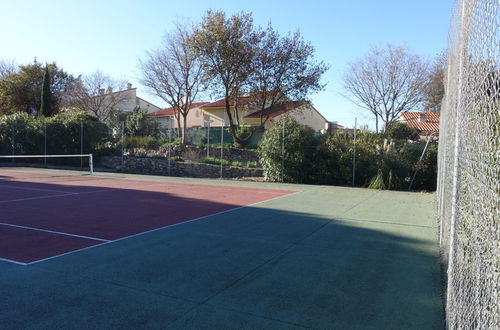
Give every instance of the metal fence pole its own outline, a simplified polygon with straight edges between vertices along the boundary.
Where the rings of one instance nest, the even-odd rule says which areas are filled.
[[[47,154],[47,124],[48,123],[44,122],[44,156],[48,155]],[[44,165],[48,164],[47,163],[47,159],[48,158],[44,157]]]
[[[83,123],[81,120],[80,125],[80,155],[83,155]],[[83,166],[83,156],[80,156],[80,167],[82,170]]]
[[[221,147],[220,164],[220,179],[222,179],[223,171],[222,158],[223,160],[223,143],[224,139],[223,138],[224,132],[225,120],[222,121],[221,130]]]
[[[15,154],[15,133],[16,135],[15,127],[15,123],[12,127],[11,143],[12,151],[12,156],[16,155]],[[12,158],[12,162],[16,161],[14,160],[16,159]]]
[[[352,185],[354,188],[355,184],[355,178],[356,160],[356,140],[357,120],[357,116],[355,119],[354,131],[353,146],[353,164],[352,181]]]
[[[125,124],[122,120],[121,125],[121,166],[123,172],[124,164],[124,124]]]
[[[168,160],[168,174],[170,177],[171,173],[171,141],[172,123],[170,119],[168,122]]]
[[[207,137],[207,157],[209,157],[210,141],[210,119],[206,122],[208,122]]]
[[[285,118],[283,118],[282,127],[282,134],[281,153],[281,181],[283,184],[284,180],[284,169],[285,151]]]

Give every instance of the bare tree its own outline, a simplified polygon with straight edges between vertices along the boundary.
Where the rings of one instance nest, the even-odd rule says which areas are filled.
[[[251,93],[255,98],[254,102],[260,110],[260,124],[263,128],[271,113],[265,111],[278,103],[283,103],[294,100],[305,100],[310,92],[323,90],[324,86],[320,81],[321,76],[328,70],[328,66],[322,62],[314,62],[314,47],[309,43],[304,41],[299,31],[282,37],[269,24],[262,39],[261,39],[254,57],[253,73],[250,78]]]
[[[388,128],[390,124],[398,119],[400,113],[404,111],[417,110],[421,108],[428,75],[428,63],[417,55],[411,53],[406,47],[387,45],[386,48],[375,47],[364,57],[354,62],[349,63],[347,71],[344,76],[344,87],[348,94],[346,97],[358,106],[369,111],[375,116],[377,133],[379,131],[378,124],[380,119],[384,125],[384,130]]]
[[[73,84],[69,87],[65,97],[65,106],[74,109],[88,112],[94,115],[101,121],[106,121],[111,117],[112,110],[116,110],[117,105],[124,100],[124,83],[113,79],[100,71],[87,75],[78,77]]]
[[[14,62],[16,61],[12,60],[1,59],[0,62],[0,79],[4,77],[9,74],[18,72],[18,65]]]
[[[155,51],[148,52],[146,59],[140,62],[143,76],[142,83],[153,91],[158,96],[170,105],[174,110],[174,115],[177,121],[179,130],[182,126],[181,135],[181,143],[186,143],[186,135],[187,117],[193,102],[195,101],[200,90],[202,74],[202,67],[197,53],[193,51],[188,42],[191,36],[191,31],[177,24],[176,30],[172,33],[165,36],[162,47]]]

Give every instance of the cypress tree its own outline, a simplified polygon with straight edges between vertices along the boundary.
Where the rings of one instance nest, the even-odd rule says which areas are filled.
[[[49,74],[48,67],[46,64],[45,69],[45,71],[43,79],[41,95],[41,102],[40,109],[38,113],[39,116],[43,116],[48,117],[52,116],[53,112],[52,111],[51,96],[50,79]]]

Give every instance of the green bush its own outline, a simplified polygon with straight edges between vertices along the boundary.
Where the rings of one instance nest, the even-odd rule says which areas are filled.
[[[285,119],[285,138],[284,181],[317,184],[352,185],[354,148],[352,132],[346,131],[325,137],[317,136],[308,129],[289,119]],[[379,189],[407,190],[425,143],[415,142],[410,143],[404,139],[398,140],[387,140],[380,134],[364,131],[358,131],[356,141],[356,157],[355,186],[367,187]],[[265,133],[258,150],[261,163],[267,180],[276,181],[281,180],[281,162],[282,122],[279,122]],[[422,161],[413,186],[414,190],[435,190],[437,173],[437,145],[431,145],[427,151]]]
[[[137,148],[152,149],[156,149],[160,147],[160,140],[154,137],[150,136],[127,136],[123,138],[124,147],[127,148]]]
[[[108,126],[120,137],[122,129],[125,136],[151,136],[157,138],[157,139],[166,138],[166,131],[162,129],[157,118],[148,118],[146,115],[147,111],[139,108],[135,108],[130,112],[112,111],[107,122]]]
[[[0,116],[0,154],[40,154],[65,154],[96,153],[105,146],[110,137],[110,131],[107,125],[97,121],[97,119],[84,112],[63,112],[49,118],[39,117],[32,117],[25,113],[17,113],[10,115]]]
[[[200,159],[199,162],[204,163],[218,165],[222,165],[226,166],[230,164],[231,163],[227,160],[211,157],[204,157]]]
[[[314,176],[316,176],[317,160],[315,156],[317,147],[321,144],[322,138],[316,136],[312,128],[299,124],[293,119],[289,117],[284,117],[279,120],[268,130],[265,133],[259,144],[258,149],[259,158],[263,168],[265,179],[272,181],[280,181],[283,173],[283,181],[288,182],[307,183],[314,182]],[[283,125],[285,126],[284,147],[284,159],[282,159],[282,129]]]
[[[250,168],[254,168],[257,167],[257,162],[253,161],[247,161],[246,163],[246,167]]]
[[[419,139],[419,135],[417,131],[403,122],[394,122],[388,127],[385,133],[388,138],[398,140],[417,140]]]
[[[238,161],[234,161],[230,164],[233,166],[238,167],[242,167],[243,165],[243,163]]]
[[[325,174],[322,181],[323,184],[347,185],[352,185],[352,176],[354,145],[354,136],[352,132],[343,132],[329,136],[325,141],[324,162],[322,166],[322,170]],[[382,141],[382,135],[365,131],[358,131],[356,138],[356,163],[355,186],[367,186],[372,178],[377,174],[377,155],[376,145]]]

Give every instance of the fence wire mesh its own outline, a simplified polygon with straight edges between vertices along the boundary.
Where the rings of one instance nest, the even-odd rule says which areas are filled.
[[[0,159],[0,166],[25,166],[75,168],[88,169],[89,165],[87,158],[69,157],[12,157],[31,155],[70,155],[93,154],[97,170],[106,170],[136,173],[194,177],[225,178],[254,178],[261,177],[255,146],[264,133],[260,132],[255,133],[253,143],[243,150],[233,148],[233,140],[228,127],[193,127],[186,130],[186,145],[180,145],[181,132],[171,124],[150,119],[115,121],[108,122],[48,119],[21,116],[6,117],[0,121],[0,156],[9,156]]]
[[[446,283],[446,320],[448,329],[498,329],[500,325],[499,289],[500,257],[500,79],[500,0],[455,0],[450,28],[448,65],[440,129],[438,188],[441,251]]]

